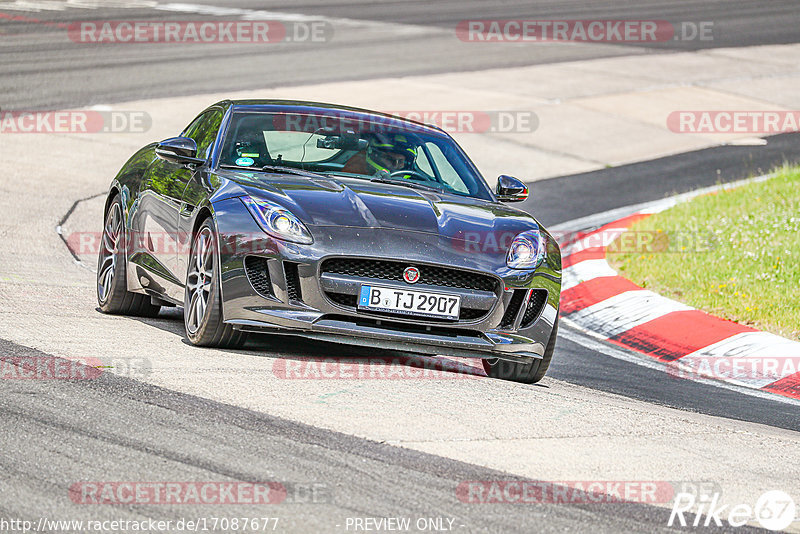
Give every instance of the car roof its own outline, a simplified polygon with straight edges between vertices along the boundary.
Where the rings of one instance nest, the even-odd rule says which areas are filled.
[[[363,118],[372,117],[390,119],[397,122],[412,125],[417,128],[424,128],[434,133],[441,134],[446,132],[437,126],[423,123],[402,117],[366,109],[342,105],[309,101],[274,99],[254,99],[250,100],[229,100],[218,102],[213,106],[231,107],[233,111],[254,112],[267,112],[271,111],[290,112],[318,112],[323,113],[332,111],[342,111],[357,117]]]

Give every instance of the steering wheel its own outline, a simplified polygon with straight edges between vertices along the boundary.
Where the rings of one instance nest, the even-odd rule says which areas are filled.
[[[407,170],[402,170],[394,171],[388,175],[393,178],[397,176],[402,177],[406,175],[413,175],[418,177],[424,181],[436,181],[429,177],[419,172],[414,170],[409,169]]]

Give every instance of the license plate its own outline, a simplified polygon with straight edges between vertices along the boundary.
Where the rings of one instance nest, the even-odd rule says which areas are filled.
[[[358,308],[376,311],[387,312],[415,316],[441,318],[457,320],[459,316],[461,297],[452,295],[411,290],[374,286],[362,285],[358,304]]]

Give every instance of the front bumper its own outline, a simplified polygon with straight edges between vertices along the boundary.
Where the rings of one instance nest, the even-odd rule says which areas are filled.
[[[264,316],[261,320],[245,319],[231,319],[225,321],[240,330],[255,332],[273,332],[301,334],[307,338],[330,342],[425,354],[481,358],[496,358],[514,361],[527,361],[531,358],[542,359],[548,338],[540,340],[514,333],[493,331],[483,333],[476,331],[461,331],[449,328],[425,330],[410,325],[391,321],[328,315],[321,313],[298,312],[262,309],[254,311]],[[552,321],[547,321],[543,315],[540,319],[552,332]]]
[[[221,259],[221,283],[224,321],[237,329],[256,332],[276,332],[325,341],[418,353],[463,357],[496,358],[519,361],[543,357],[558,311],[561,275],[559,248],[552,239],[545,262],[534,271],[511,270],[505,266],[505,251],[465,251],[450,240],[437,235],[372,228],[312,228],[315,244],[300,245],[272,240],[264,235],[236,198],[215,204]],[[491,277],[496,283],[493,291],[419,284],[413,288],[460,295],[464,307],[472,310],[473,314],[452,322],[414,317],[390,316],[366,312],[331,298],[334,291],[339,296],[355,295],[362,283],[410,288],[400,281],[322,272],[322,262],[332,258],[349,258],[406,262],[421,267],[443,267]],[[265,274],[264,280],[254,280],[252,266],[244,267],[256,257]],[[541,299],[533,313],[526,308],[533,303],[534,293]]]

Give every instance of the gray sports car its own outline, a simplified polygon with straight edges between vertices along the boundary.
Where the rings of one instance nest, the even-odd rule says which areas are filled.
[[[182,305],[188,341],[201,346],[241,347],[248,332],[276,332],[327,341],[430,354],[481,358],[488,376],[530,383],[541,380],[550,364],[557,335],[561,272],[561,254],[555,239],[530,215],[505,204],[526,200],[528,188],[518,179],[501,175],[493,192],[457,143],[440,128],[370,111],[321,103],[274,101],[221,101],[202,112],[179,136],[141,148],[125,165],[113,181],[106,201],[103,243],[98,259],[97,294],[102,312],[153,316],[163,306]]]

